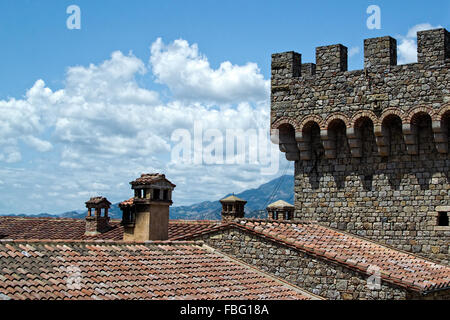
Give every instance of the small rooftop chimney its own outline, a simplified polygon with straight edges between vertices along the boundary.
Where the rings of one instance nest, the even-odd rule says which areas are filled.
[[[247,201],[240,199],[233,194],[233,195],[221,200],[220,201],[222,205],[222,213],[221,211],[223,221],[231,221],[237,218],[243,218],[245,214],[244,207],[247,202]]]
[[[89,236],[93,236],[103,232],[108,231],[110,227],[109,224],[108,210],[111,204],[105,197],[94,197],[85,203],[88,210],[88,213],[86,217],[86,228],[85,235]],[[96,209],[93,214],[92,209]],[[103,214],[101,213],[103,209]]]
[[[176,186],[166,179],[164,174],[154,173],[156,174],[143,174],[137,179],[130,183],[134,192],[134,197],[119,204],[123,213],[122,224],[124,227],[124,241],[168,240],[169,208],[172,204],[172,192]]]
[[[269,205],[266,210],[268,211],[268,219],[271,220],[277,220],[281,221],[286,220],[292,220],[293,218],[295,207],[292,205],[282,200],[279,200]]]

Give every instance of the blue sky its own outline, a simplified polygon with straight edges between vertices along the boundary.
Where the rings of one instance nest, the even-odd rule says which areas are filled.
[[[102,194],[114,202],[132,196],[127,183],[139,173],[153,170],[164,171],[178,186],[174,197],[177,205],[215,199],[229,192],[238,192],[258,185],[282,173],[287,163],[281,159],[280,170],[271,176],[262,176],[255,165],[179,167],[175,164],[167,165],[170,160],[170,134],[179,127],[192,131],[195,115],[208,126],[222,130],[230,127],[241,129],[268,127],[268,82],[270,78],[270,57],[272,53],[292,50],[302,53],[304,62],[314,62],[315,46],[343,43],[354,53],[349,59],[349,69],[361,69],[363,59],[363,39],[387,35],[395,36],[401,46],[400,59],[410,63],[415,39],[408,34],[417,25],[441,26],[449,29],[450,1],[262,1],[117,1],[5,0],[0,3],[0,120],[0,214],[19,212],[31,213],[46,212],[53,213],[81,208],[90,195]],[[66,8],[73,3],[81,8],[81,30],[66,29]],[[366,8],[371,4],[381,7],[381,30],[368,30]],[[129,88],[129,96],[120,94],[125,85]],[[176,116],[186,112],[184,119]],[[122,74],[113,73],[118,67]],[[99,92],[94,86],[103,86]]]

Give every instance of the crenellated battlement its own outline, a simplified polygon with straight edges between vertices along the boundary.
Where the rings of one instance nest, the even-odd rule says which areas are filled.
[[[289,78],[298,78],[316,75],[317,78],[322,77],[334,77],[347,71],[348,67],[348,48],[341,44],[316,47],[316,63],[306,63],[302,64],[301,54],[293,51],[281,53],[272,54],[272,86],[281,85]],[[425,67],[432,67],[438,65],[442,65],[446,60],[450,59],[450,33],[444,28],[417,32],[417,44],[418,64],[425,64]],[[384,37],[372,38],[364,40],[364,71],[374,71],[385,72],[391,67],[397,66],[397,40],[389,36]],[[413,69],[415,64],[408,64]],[[358,73],[357,69],[351,73]],[[405,65],[400,68],[404,69]]]
[[[390,66],[397,66],[397,40],[388,36],[387,37],[383,37],[368,39],[364,40],[364,69],[377,68],[384,68]]]
[[[440,208],[450,208],[450,34],[445,28],[418,32],[418,62],[405,65],[397,65],[397,41],[390,36],[364,40],[364,69],[348,71],[347,48],[341,44],[316,48],[316,63],[303,63],[301,54],[292,51],[272,55],[271,126],[278,135],[277,143],[288,160],[295,161],[295,214],[297,218],[318,221],[324,224],[395,245],[449,263],[448,243],[450,227],[439,225]]]
[[[393,112],[401,121],[408,152],[413,155],[418,153],[416,125],[408,120],[419,111],[428,115],[432,119],[437,151],[443,153],[448,153],[447,143],[442,142],[446,136],[445,132],[447,124],[443,120],[447,115],[450,99],[449,89],[450,83],[449,71],[450,61],[450,34],[445,28],[418,32],[418,54],[419,62],[405,65],[397,65],[397,41],[389,36],[364,40],[364,70],[347,71],[347,48],[340,44],[316,48],[316,63],[302,63],[301,53],[291,52],[272,54],[272,129],[278,129],[288,121],[292,126],[295,138],[284,129],[279,147],[286,153],[289,160],[311,160],[311,151],[308,134],[305,130],[313,123],[319,127],[326,157],[331,158],[335,157],[334,131],[328,128],[332,119],[339,119],[345,125],[350,144],[352,157],[361,157],[358,127],[354,127],[354,119],[362,114],[372,122],[380,156],[387,156],[389,143],[383,124],[384,119]]]

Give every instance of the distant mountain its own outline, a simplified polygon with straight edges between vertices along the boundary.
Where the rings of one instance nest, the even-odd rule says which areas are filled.
[[[235,196],[247,201],[245,208],[246,213],[246,217],[255,218],[262,218],[266,216],[265,208],[270,203],[279,200],[283,200],[293,204],[294,200],[294,177],[289,175],[284,175],[260,186],[257,188],[244,191]],[[175,206],[170,208],[170,219],[195,220],[217,220],[221,219],[221,205],[219,201],[206,201],[188,206]],[[41,217],[52,217],[77,218],[84,219],[88,210],[74,210],[55,215],[44,213],[32,216]],[[109,215],[112,219],[122,219],[122,213],[117,203],[110,206]],[[28,215],[20,214],[16,216],[30,216]],[[221,198],[225,198],[231,194],[229,194]]]
[[[28,216],[37,217],[58,217],[58,215],[51,214],[47,213],[40,213],[38,214],[31,214],[33,215],[27,214],[2,214],[2,216],[8,216],[25,217],[30,217]]]
[[[265,207],[272,202],[279,200],[283,200],[293,204],[294,198],[294,176],[285,175],[264,184],[255,189],[251,189],[235,195],[238,197],[248,202],[245,207],[246,217],[255,218],[262,218],[266,216]],[[217,201],[207,201],[189,206],[172,207],[170,210],[170,219],[205,220],[216,220],[221,219],[221,211],[222,207],[218,199]],[[224,198],[230,194],[221,197]]]
[[[58,215],[59,217],[68,218],[78,218],[83,219],[85,218],[87,214],[87,210],[85,209],[83,210],[79,210],[66,212]],[[122,219],[122,212],[119,207],[119,203],[114,203],[116,204],[112,204],[108,211],[108,214],[111,219]]]

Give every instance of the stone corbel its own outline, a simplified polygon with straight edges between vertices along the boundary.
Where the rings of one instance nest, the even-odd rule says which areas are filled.
[[[407,123],[402,125],[402,129],[406,146],[407,148],[407,153],[411,155],[417,155],[418,153],[418,143],[417,138],[418,140],[417,131],[417,127],[413,124],[409,124]]]
[[[384,157],[389,156],[389,146],[390,148],[389,141],[389,137],[385,129],[380,125],[376,125],[374,128],[374,132],[377,146],[379,155]]]
[[[286,159],[289,161],[296,161],[300,160],[299,153],[299,151],[296,143],[280,143],[279,147],[280,151],[285,153],[286,155]]]
[[[444,154],[448,153],[448,144],[447,127],[440,121],[433,121],[432,124],[432,128],[434,136],[434,139],[437,151]]]
[[[321,130],[320,133],[322,142],[325,152],[325,157],[328,159],[332,159],[336,158],[336,145],[335,138],[333,132],[334,131],[326,130]]]
[[[354,128],[348,128],[346,131],[347,136],[350,149],[352,157],[358,158],[362,157],[362,143],[359,130],[358,130],[353,127]]]

